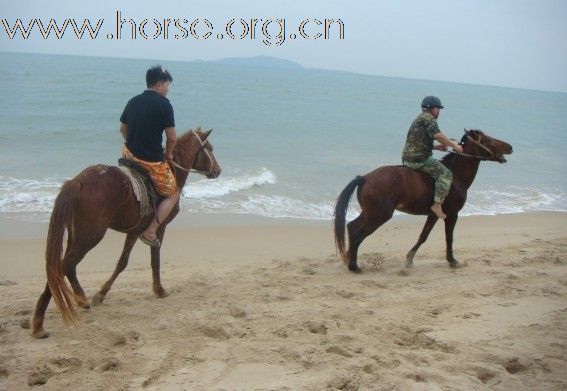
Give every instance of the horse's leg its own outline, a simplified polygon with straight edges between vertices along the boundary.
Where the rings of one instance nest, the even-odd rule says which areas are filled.
[[[413,260],[416,253],[419,248],[427,239],[431,231],[439,218],[436,215],[430,214],[427,218],[426,222],[424,226],[417,242],[408,253],[406,259],[406,267],[409,268],[413,266]]]
[[[151,247],[151,261],[153,284],[153,290],[156,296],[160,298],[164,298],[169,295],[163,287],[161,283],[160,276],[160,247]],[[163,243],[163,239],[165,231],[166,224],[162,224],[158,229],[156,233],[161,243]]]
[[[393,212],[388,216],[382,217],[377,219],[375,218],[369,217],[365,220],[361,213],[355,220],[351,221],[347,226],[349,237],[349,248],[347,253],[349,258],[348,267],[351,272],[360,273],[361,271],[357,263],[357,253],[359,247],[365,238],[371,234],[378,228],[391,218]]]
[[[77,304],[83,307],[88,306],[88,302],[82,289],[76,277],[76,266],[88,251],[100,241],[104,235],[104,230],[102,234],[91,236],[90,246],[79,248],[77,246],[77,242],[73,240],[68,240],[68,246],[66,250],[65,255],[62,260],[63,269],[65,274],[69,280],[74,291],[79,299]],[[52,295],[48,283],[37,302],[32,324],[32,336],[35,338],[46,338],[50,335],[44,330],[43,325],[45,314]],[[74,238],[81,237],[80,235],[74,235]]]
[[[460,267],[460,263],[454,258],[452,246],[453,242],[453,233],[458,217],[457,213],[453,215],[448,215],[445,221],[446,248],[446,258],[449,263],[450,267],[455,268]]]
[[[32,336],[35,338],[47,338],[50,334],[43,329],[43,324],[45,313],[52,295],[48,284],[46,284],[45,288],[38,301],[36,307],[33,318],[32,331]]]
[[[73,236],[74,240],[70,244],[62,261],[64,271],[77,298],[77,305],[86,309],[90,308],[90,305],[82,288],[77,278],[76,272],[76,268],[78,264],[90,250],[96,246],[101,241],[105,234],[107,228],[100,228],[96,230],[89,226],[88,230],[88,234],[74,232]]]
[[[127,266],[130,254],[137,240],[137,235],[133,234],[128,234],[125,241],[122,253],[119,259],[114,272],[110,278],[104,283],[99,292],[96,293],[92,298],[92,304],[96,306],[97,305],[101,304],[107,294],[111,288],[114,282],[118,276]]]

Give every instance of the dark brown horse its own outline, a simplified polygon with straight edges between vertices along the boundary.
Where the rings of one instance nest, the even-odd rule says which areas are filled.
[[[84,308],[89,308],[88,301],[76,275],[76,267],[86,254],[100,242],[109,228],[127,234],[123,249],[114,272],[98,293],[93,296],[93,305],[101,303],[117,277],[126,267],[130,253],[139,236],[149,224],[153,216],[140,217],[140,207],[127,177],[116,167],[102,165],[90,166],[63,185],[56,199],[49,226],[46,247],[46,258],[47,284],[37,303],[32,323],[32,335],[37,338],[46,338],[48,334],[43,327],[45,313],[52,295],[65,323],[77,323],[78,316],[73,302]],[[213,154],[213,147],[207,140],[211,131],[203,132],[199,130],[189,131],[178,139],[174,152],[174,167],[177,185],[180,191],[185,184],[190,170],[194,170],[213,179],[220,175],[221,170]],[[157,297],[164,298],[167,294],[160,281],[160,248],[151,247],[151,263],[153,278],[153,290]],[[159,227],[157,233],[158,237],[162,243],[167,224],[179,213],[179,200],[171,213]],[[62,259],[63,239],[66,228],[68,234],[66,250]],[[64,280],[65,275],[71,284],[72,292]]]
[[[432,178],[425,174],[400,165],[381,167],[363,176],[358,176],[350,182],[338,197],[334,215],[334,230],[336,246],[343,260],[348,263],[349,271],[360,272],[357,262],[358,249],[363,240],[391,218],[395,210],[416,215],[428,215],[427,219],[418,241],[407,255],[406,266],[411,268],[416,251],[426,240],[438,219],[430,208],[433,202],[434,185]],[[474,180],[481,160],[495,161],[502,163],[506,162],[503,155],[512,153],[512,147],[507,143],[488,136],[479,130],[466,131],[460,143],[463,148],[463,154],[448,153],[441,162],[452,171],[453,179],[450,191],[442,206],[444,213],[448,216],[445,220],[446,250],[446,258],[451,267],[458,267],[460,263],[454,258],[452,248],[454,228],[460,211],[464,205],[467,197],[467,191]],[[361,214],[347,225],[349,241],[349,247],[347,252],[345,240],[345,225],[346,213],[350,199],[356,187],[358,200],[361,207]]]

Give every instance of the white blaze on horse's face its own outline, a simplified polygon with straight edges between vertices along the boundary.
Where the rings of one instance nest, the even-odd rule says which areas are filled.
[[[213,154],[213,146],[206,140],[212,131],[212,129],[202,135],[201,132],[192,131],[194,135],[198,141],[200,150],[197,153],[197,158],[194,169],[207,177],[207,178],[212,179],[218,177],[220,174],[221,170]]]

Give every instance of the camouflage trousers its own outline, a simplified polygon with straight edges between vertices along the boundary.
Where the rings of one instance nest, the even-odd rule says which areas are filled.
[[[432,177],[435,181],[435,187],[434,202],[443,203],[449,192],[452,182],[453,177],[452,172],[439,161],[430,156],[429,158],[422,162],[415,163],[411,162],[403,161],[403,164],[408,167],[425,173]]]

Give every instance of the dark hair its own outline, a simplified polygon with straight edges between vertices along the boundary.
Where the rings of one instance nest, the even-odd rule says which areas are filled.
[[[168,71],[160,65],[156,65],[147,70],[146,77],[146,82],[148,88],[155,86],[159,82],[163,82],[167,81],[172,82],[173,79]]]

